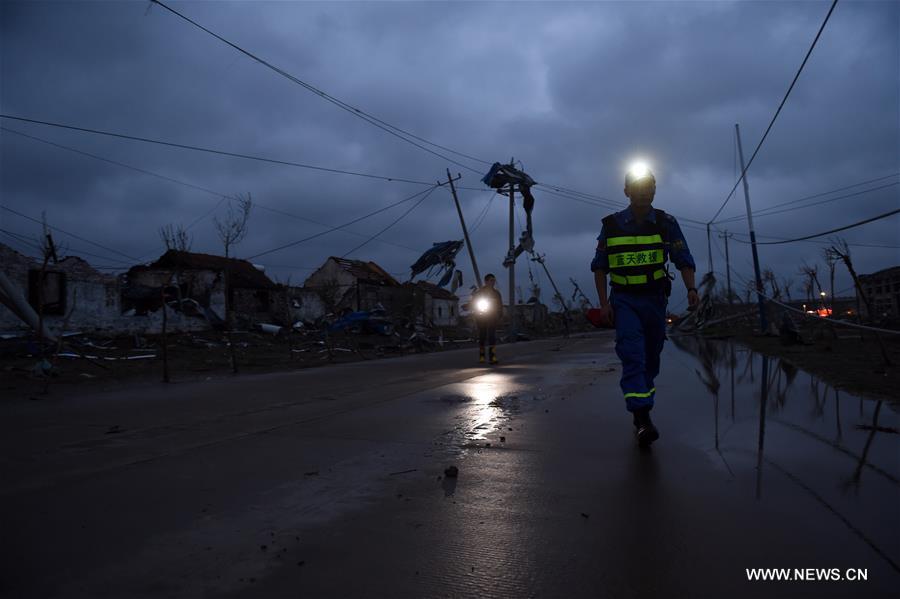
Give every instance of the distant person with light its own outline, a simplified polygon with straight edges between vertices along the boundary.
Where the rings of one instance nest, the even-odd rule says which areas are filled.
[[[492,365],[498,363],[495,346],[496,342],[496,328],[501,315],[503,306],[501,293],[495,288],[496,278],[492,273],[484,276],[484,285],[474,293],[472,303],[475,321],[479,332],[479,363],[485,363],[486,357],[486,344],[489,350],[489,360]]]

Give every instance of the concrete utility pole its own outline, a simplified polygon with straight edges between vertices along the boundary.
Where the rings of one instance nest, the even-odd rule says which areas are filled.
[[[452,194],[460,220],[468,252],[472,262],[473,270],[476,280],[476,286],[480,287],[483,283],[476,261],[475,254],[470,239],[455,189],[454,180],[451,176],[449,169],[447,169],[448,180]],[[458,173],[458,178],[461,177]]]
[[[752,213],[750,201],[749,190],[739,129],[739,125],[735,125],[738,149],[740,160],[744,193],[749,230],[755,274],[755,278],[760,316],[761,333],[765,334],[767,327],[767,323],[765,311],[765,302],[762,292],[763,288],[762,283],[757,248],[755,232],[752,217]]]
[[[515,297],[515,262],[514,257],[515,249],[514,228],[515,224],[514,219],[514,184],[510,182],[509,193],[509,249],[510,263],[508,267],[509,291],[509,303],[510,307],[509,322],[509,336],[514,342],[516,339],[516,319],[515,308],[516,304]]]
[[[723,233],[719,234],[719,237],[724,239],[725,241],[726,268],[727,286],[728,303],[733,305],[732,296],[731,276],[730,269],[730,261],[728,239],[733,236],[727,230]]]

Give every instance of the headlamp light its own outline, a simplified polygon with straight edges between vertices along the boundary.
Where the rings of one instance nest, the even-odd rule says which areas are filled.
[[[487,299],[481,298],[476,301],[476,308],[477,312],[482,313],[487,313],[490,309],[490,303]]]
[[[655,181],[654,175],[650,170],[648,165],[644,161],[639,161],[632,164],[629,168],[626,174],[626,185],[629,185],[641,182],[650,181]]]

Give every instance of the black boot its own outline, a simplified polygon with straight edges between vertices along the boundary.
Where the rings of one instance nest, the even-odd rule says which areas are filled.
[[[638,442],[641,447],[649,447],[653,442],[659,438],[659,433],[652,421],[649,414],[650,408],[642,408],[633,413],[635,432]]]

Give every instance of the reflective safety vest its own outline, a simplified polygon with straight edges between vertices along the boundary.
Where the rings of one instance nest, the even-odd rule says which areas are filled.
[[[662,210],[654,209],[656,224],[645,221],[639,226],[637,235],[624,232],[613,215],[604,218],[603,223],[606,235],[606,252],[608,257],[610,282],[613,289],[640,294],[663,293],[667,274],[665,268],[665,252],[667,232],[664,226],[666,215]]]

